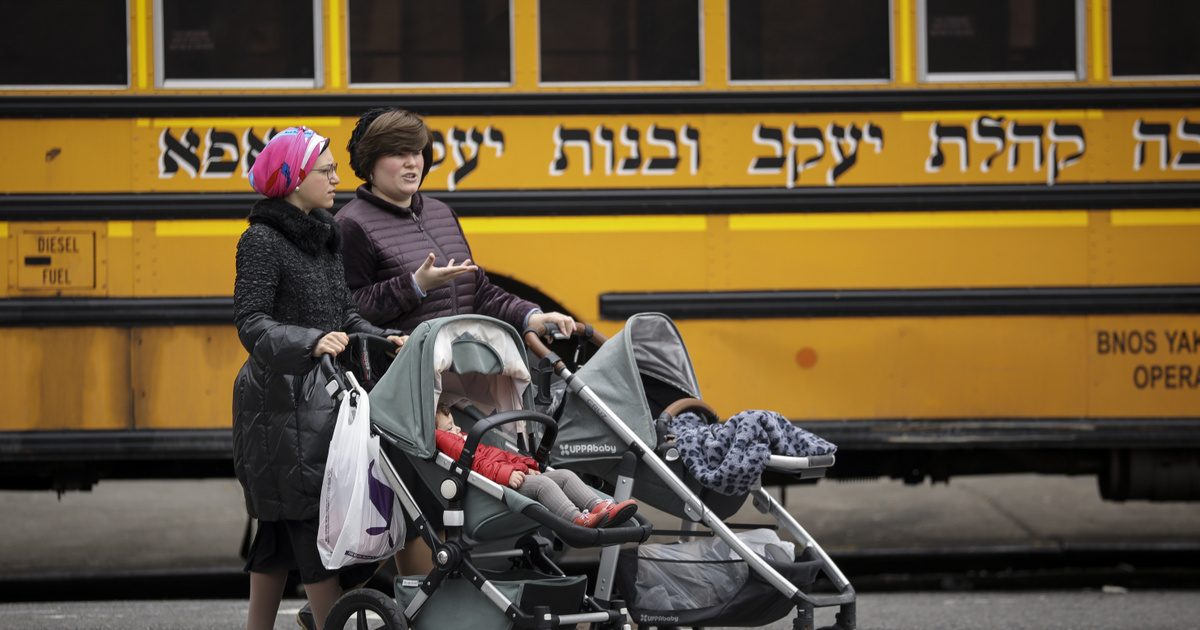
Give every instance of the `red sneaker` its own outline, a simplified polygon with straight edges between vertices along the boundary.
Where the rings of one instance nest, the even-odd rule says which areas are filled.
[[[573,524],[583,527],[590,528],[597,528],[602,526],[607,523],[610,514],[606,511],[593,510],[582,512],[572,520]]]
[[[605,524],[607,526],[617,526],[627,521],[633,517],[637,511],[638,507],[636,501],[632,499],[628,499],[619,503],[607,505],[607,518]]]
[[[593,512],[606,512],[611,505],[613,505],[614,501],[607,499],[602,499],[589,509]]]

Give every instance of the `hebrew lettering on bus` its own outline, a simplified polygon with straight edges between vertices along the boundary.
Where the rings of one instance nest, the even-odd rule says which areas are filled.
[[[178,139],[173,136],[169,128],[163,130],[159,140],[160,156],[158,161],[160,178],[172,178],[181,168],[192,177],[196,177],[201,168],[201,162],[198,152],[200,144],[200,137],[190,128],[183,132]]]
[[[686,123],[677,128],[652,124],[646,129],[644,148],[642,129],[624,124],[618,132],[601,123],[593,129],[556,126],[553,133],[555,149],[549,168],[550,176],[561,176],[571,168],[573,160],[577,161],[584,176],[590,176],[595,168],[598,152],[605,176],[658,175],[673,175],[680,172],[683,167],[685,153],[687,174],[696,175],[701,165],[700,131]]]
[[[968,172],[971,168],[972,145],[980,145],[985,156],[978,162],[981,173],[990,172],[997,160],[1007,152],[1007,160],[1003,161],[1007,172],[1014,172],[1020,165],[1023,154],[1029,156],[1034,173],[1046,173],[1047,185],[1053,185],[1065,169],[1078,163],[1086,152],[1085,133],[1080,125],[1064,124],[1052,119],[1048,125],[1036,124],[1023,124],[1014,120],[983,115],[978,117],[969,125],[953,125],[935,121],[929,126],[930,154],[925,163],[926,173],[938,173],[948,166],[947,152],[955,153],[958,172]]]
[[[1152,146],[1157,158],[1158,170],[1196,170],[1200,169],[1200,150],[1183,150],[1176,144],[1177,151],[1172,154],[1171,137],[1172,125],[1168,122],[1148,122],[1138,118],[1133,125],[1132,132],[1135,142],[1133,161],[1133,169],[1138,172],[1144,168]],[[1183,143],[1190,143],[1200,145],[1200,123],[1191,121],[1184,117],[1179,120],[1175,126],[1175,136]]]
[[[430,168],[430,174],[443,165],[447,157],[451,157],[455,168],[447,174],[447,190],[454,191],[469,174],[478,168],[483,149],[488,147],[497,158],[502,157],[505,149],[505,136],[502,130],[489,125],[481,130],[474,127],[463,129],[454,126],[444,133],[439,130],[432,130],[433,157]]]
[[[192,128],[186,129],[176,137],[169,127],[161,132],[158,143],[160,151],[158,162],[160,178],[172,178],[182,170],[191,177],[214,178],[230,178],[240,169],[242,177],[246,177],[256,158],[265,145],[278,131],[274,128],[269,129],[260,140],[251,128],[243,129],[240,136],[234,132],[213,128],[206,129],[202,144],[200,135]]]
[[[793,123],[786,128],[765,126],[760,123],[755,126],[752,135],[753,143],[769,148],[769,154],[752,158],[747,173],[758,175],[785,175],[785,186],[792,189],[802,178],[804,171],[812,169],[824,160],[827,155],[832,157],[833,163],[825,172],[825,184],[831,186],[857,163],[860,148],[865,143],[871,145],[876,155],[882,152],[884,141],[883,129],[869,120],[861,128],[856,124],[852,123],[844,127],[831,121],[824,129],[814,126],[799,126]]]

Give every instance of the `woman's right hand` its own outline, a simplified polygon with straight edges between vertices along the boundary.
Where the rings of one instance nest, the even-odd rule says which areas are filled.
[[[447,283],[457,277],[467,273],[472,273],[479,268],[473,264],[469,258],[455,266],[455,260],[451,258],[447,265],[442,267],[433,267],[436,257],[435,253],[430,252],[424,262],[414,273],[414,277],[419,287],[424,292]]]
[[[334,356],[341,353],[347,346],[349,342],[349,336],[343,332],[335,331],[326,334],[319,340],[312,351],[311,356],[315,357],[319,357],[324,354],[328,354]]]

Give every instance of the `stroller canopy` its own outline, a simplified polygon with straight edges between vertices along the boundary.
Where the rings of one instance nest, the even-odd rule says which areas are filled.
[[[416,457],[429,459],[435,456],[436,405],[443,392],[455,399],[468,399],[488,414],[498,412],[532,408],[532,394],[524,346],[515,330],[506,323],[480,315],[462,315],[426,321],[414,330],[392,364],[370,393],[372,424],[396,437],[402,450]]]
[[[632,316],[621,331],[608,340],[576,374],[606,405],[650,447],[656,446],[657,440],[650,402],[655,392],[648,396],[647,385],[676,392],[678,397],[699,397],[699,390],[692,363],[678,330],[668,316],[658,313],[643,313]],[[586,402],[568,392],[564,397],[559,423],[558,441],[551,457],[551,464],[569,466],[602,475],[619,460],[628,446]]]

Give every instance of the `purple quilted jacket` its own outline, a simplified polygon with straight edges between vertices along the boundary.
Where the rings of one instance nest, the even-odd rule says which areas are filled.
[[[491,283],[481,267],[476,273],[461,275],[450,283],[431,289],[423,299],[411,277],[432,250],[437,256],[436,265],[473,258],[457,217],[447,204],[419,193],[414,195],[411,208],[400,207],[374,196],[365,185],[358,188],[355,199],[344,206],[335,216],[342,235],[342,251],[347,283],[359,308],[360,315],[378,326],[410,332],[419,324],[433,318],[458,314],[482,314],[502,320],[521,330],[529,313],[539,307]]]

